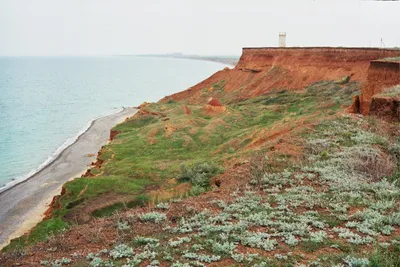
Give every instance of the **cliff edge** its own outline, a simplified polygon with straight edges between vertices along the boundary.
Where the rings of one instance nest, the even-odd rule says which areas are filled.
[[[370,109],[373,108],[373,114],[380,114],[377,108],[379,107],[383,107],[382,104],[392,102],[381,99],[382,100],[375,99],[373,106],[372,104],[374,96],[375,95],[394,85],[400,84],[400,60],[396,61],[380,60],[371,61],[368,71],[367,79],[366,83],[363,87],[360,97],[360,112],[364,115],[370,114]]]
[[[367,80],[367,75],[371,60],[390,57],[396,57],[400,55],[400,51],[393,49],[363,48],[348,48],[317,47],[313,48],[243,48],[243,53],[234,69],[225,69],[216,73],[204,81],[182,92],[166,97],[163,101],[171,99],[188,101],[190,103],[206,103],[205,95],[212,91],[212,96],[218,98],[227,103],[232,103],[240,100],[263,95],[274,89],[300,90],[316,82],[331,80],[342,82],[355,81],[363,83]]]

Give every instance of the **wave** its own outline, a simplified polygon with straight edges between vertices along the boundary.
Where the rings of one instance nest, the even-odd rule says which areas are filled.
[[[0,194],[15,186],[31,178],[42,170],[44,169],[52,163],[60,156],[63,151],[72,145],[77,142],[77,141],[82,135],[88,131],[95,121],[101,118],[116,114],[123,112],[126,108],[119,108],[117,112],[115,112],[102,116],[97,117],[91,120],[74,136],[66,140],[61,146],[56,149],[54,153],[50,156],[41,164],[36,168],[32,170],[26,174],[16,178],[9,182],[1,186],[0,187]]]

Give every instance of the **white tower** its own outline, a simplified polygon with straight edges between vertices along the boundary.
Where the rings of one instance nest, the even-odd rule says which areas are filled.
[[[279,35],[279,47],[286,47],[286,32],[280,32]]]

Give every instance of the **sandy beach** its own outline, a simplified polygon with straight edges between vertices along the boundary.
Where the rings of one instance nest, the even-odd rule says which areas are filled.
[[[64,150],[55,160],[40,171],[24,181],[0,193],[0,249],[7,245],[12,239],[20,236],[29,230],[42,220],[43,215],[54,196],[60,193],[62,185],[69,180],[78,177],[86,171],[91,162],[95,160],[95,156],[89,158],[89,154],[97,155],[97,153],[103,145],[107,142],[111,128],[137,112],[136,108],[126,108],[120,112],[94,120],[91,126],[71,145]]]

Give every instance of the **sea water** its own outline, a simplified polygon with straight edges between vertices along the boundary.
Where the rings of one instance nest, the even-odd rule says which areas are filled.
[[[144,101],[156,101],[167,95],[183,90],[197,83],[226,66],[218,63],[196,60],[123,56],[111,57],[0,57],[0,188],[10,184],[14,181],[29,177],[52,160],[81,133],[88,128],[91,120],[99,117],[118,112],[123,107],[137,106]]]

